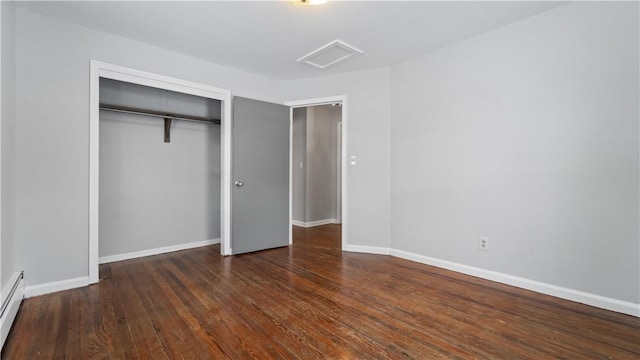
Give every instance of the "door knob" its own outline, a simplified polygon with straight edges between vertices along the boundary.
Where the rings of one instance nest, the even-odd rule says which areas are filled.
[[[237,181],[234,181],[234,185],[235,185],[239,187],[243,186],[244,185],[243,182],[239,181],[235,180]]]

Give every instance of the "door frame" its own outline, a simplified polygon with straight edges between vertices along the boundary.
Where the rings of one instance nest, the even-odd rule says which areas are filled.
[[[88,266],[89,284],[99,282],[99,115],[99,78],[104,78],[117,80],[177,92],[218,100],[222,101],[221,117],[221,234],[220,250],[222,255],[230,255],[231,224],[230,203],[231,185],[231,90],[224,89],[189,81],[93,60],[90,60],[90,67],[89,165],[89,207]]]
[[[341,179],[340,183],[341,195],[341,222],[342,226],[341,233],[341,247],[344,252],[347,243],[347,227],[348,223],[347,218],[347,165],[347,135],[348,125],[347,116],[348,112],[347,95],[339,95],[335,96],[289,101],[283,103],[290,107],[290,164],[293,164],[293,151],[292,146],[293,138],[293,108],[302,108],[339,103],[341,104],[341,119],[342,125],[341,152],[340,156],[342,160],[340,166],[340,171]],[[292,171],[290,171],[289,188],[289,216],[290,220],[289,233],[289,244],[292,245],[292,198],[293,180]]]
[[[337,180],[338,185],[341,185],[342,179],[342,141],[341,141],[343,137],[342,132],[342,119],[337,125],[336,133],[337,133],[340,140],[337,145],[337,160],[338,166],[337,177],[336,182]],[[342,206],[341,202],[342,198],[342,190],[341,186],[337,186],[337,203],[338,205],[336,209],[336,217],[337,223],[342,224]]]

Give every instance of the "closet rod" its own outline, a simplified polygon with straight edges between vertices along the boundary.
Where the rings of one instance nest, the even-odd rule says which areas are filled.
[[[165,112],[129,107],[115,105],[105,104],[100,104],[99,109],[102,110],[130,114],[149,116],[158,118],[167,119],[186,121],[203,123],[220,125],[220,119],[214,119],[203,117],[194,116]]]

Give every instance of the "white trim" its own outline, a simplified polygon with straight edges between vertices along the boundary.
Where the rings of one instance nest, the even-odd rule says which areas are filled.
[[[342,226],[341,231],[341,237],[342,249],[346,251],[348,244],[347,231],[348,227],[347,198],[347,183],[348,179],[347,168],[347,160],[348,116],[348,106],[347,95],[334,96],[310,99],[283,102],[292,108],[297,108],[322,105],[338,103],[342,104],[341,108],[342,110],[341,118],[342,124],[342,144],[341,183],[341,217],[341,222]],[[291,224],[293,225],[293,220],[290,213]],[[290,194],[293,188],[290,183]],[[291,120],[293,112],[291,110]]]
[[[27,298],[61,291],[87,286],[91,284],[89,277],[85,276],[86,277],[81,277],[70,279],[58,281],[35,285],[28,286],[25,288],[24,297]]]
[[[222,104],[221,125],[221,166],[222,164],[221,175],[221,230],[220,251],[223,256],[232,255],[231,240],[231,209],[232,205],[231,201],[232,167],[231,153],[232,141],[232,115],[231,92],[227,91],[225,94],[225,99]]]
[[[293,220],[292,218],[291,223],[292,225],[300,227],[305,227],[305,228],[307,227],[305,222],[300,221],[296,220]]]
[[[102,62],[91,60],[90,65],[90,106],[89,159],[89,247],[88,276],[90,283],[97,283],[99,279],[99,255],[98,251],[99,237],[99,97],[99,81],[101,77],[188,94],[214,99],[222,101],[221,128],[222,133],[221,156],[222,167],[221,196],[221,255],[230,255],[230,237],[231,221],[230,212],[231,204],[230,200],[231,140],[230,120],[231,116],[231,92],[228,90],[188,81]]]
[[[346,95],[340,95],[338,96],[333,96],[318,98],[302,100],[288,101],[284,102],[284,105],[289,106],[293,108],[299,108],[313,106],[327,105],[341,102],[344,107],[344,103],[346,100]]]
[[[2,99],[3,89],[2,85],[3,81],[1,73],[2,65],[2,61],[1,50],[0,53],[0,204],[2,204],[2,151],[2,125],[3,121],[2,112],[2,106],[3,108]],[[0,206],[0,260],[2,257],[2,206]],[[2,28],[2,6],[0,6],[0,29]],[[0,306],[4,300],[4,294],[0,294]],[[2,349],[2,345],[4,342],[5,337],[1,337],[0,350]],[[2,50],[1,32],[0,30],[0,48]],[[2,270],[0,265],[0,280],[2,277]],[[15,55],[11,54],[13,55],[15,59]]]
[[[19,271],[20,272],[15,272],[4,286],[1,290],[0,293],[0,306],[4,305],[3,304],[3,301],[9,297],[14,286],[17,282],[23,278],[23,272]]]
[[[293,230],[291,225],[295,225],[293,218],[293,122],[293,108],[289,107],[290,114],[289,141],[289,197],[289,219],[291,220],[291,224],[289,224],[288,233],[288,242],[291,246],[293,242]]]
[[[342,197],[340,184],[342,179],[341,175],[342,171],[341,161],[342,157],[342,120],[337,123],[337,127],[336,132],[338,140],[337,143],[337,176],[336,181],[338,185],[336,189],[336,224],[341,224],[342,211],[341,200]]]
[[[10,282],[2,290],[2,299],[9,295],[15,283],[19,279],[18,285],[10,300],[8,305],[4,312],[0,318],[0,348],[1,350],[7,338],[12,325],[14,321],[25,293],[24,282],[24,278],[19,277],[23,274],[19,272],[13,275]]]
[[[324,225],[331,224],[337,224],[339,223],[337,219],[322,219],[324,220],[320,220],[309,222],[304,222],[296,220],[291,220],[292,225],[293,225],[306,228]]]
[[[307,227],[312,227],[325,225],[330,224],[336,224],[338,220],[334,219],[322,219],[324,220],[320,220],[308,222],[306,223]]]
[[[341,116],[342,126],[342,144],[341,148],[342,152],[341,171],[341,217],[340,221],[342,225],[341,227],[342,247],[344,248],[347,243],[348,245],[347,230],[347,198],[348,200],[347,191],[348,186],[347,167],[347,153],[348,149],[347,145],[348,131],[347,121],[348,113],[348,107],[347,98],[345,94],[342,98],[342,112]]]
[[[609,310],[635,316],[640,318],[640,304],[636,304],[602,296],[544,283],[515,276],[470,266],[448,261],[425,256],[400,250],[390,249],[390,255],[401,258],[437,267],[497,282],[540,293]]]
[[[105,256],[99,258],[99,263],[101,264],[137,258],[167,253],[194,248],[216,244],[220,244],[220,238],[214,239],[193,242],[169,246],[133,252],[121,254]]]
[[[89,244],[88,251],[89,253],[88,276],[90,283],[97,283],[99,280],[99,264],[98,260],[99,254],[99,147],[99,88],[100,64],[91,60],[90,73],[90,100],[89,141],[89,155],[90,159],[89,170]]]
[[[352,252],[388,255],[460,273],[496,282],[528,290],[547,295],[604,309],[637,317],[640,317],[640,304],[620,300],[541,282],[493,271],[444,260],[426,256],[401,250],[387,248],[356,245],[348,245],[342,250]]]
[[[343,246],[343,251],[361,253],[375,254],[382,255],[390,255],[390,248],[372,246],[358,245],[347,244]]]

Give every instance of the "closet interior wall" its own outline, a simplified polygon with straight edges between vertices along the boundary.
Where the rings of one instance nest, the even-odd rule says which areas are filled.
[[[164,143],[164,120],[160,118],[100,110],[99,253],[102,263],[106,258],[170,247],[176,247],[205,241],[220,242],[220,188],[221,165],[220,149],[221,134],[219,125],[174,120],[171,124],[171,142]],[[194,116],[220,119],[220,101],[107,79],[100,79],[100,103],[105,104],[169,112]]]

